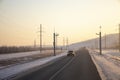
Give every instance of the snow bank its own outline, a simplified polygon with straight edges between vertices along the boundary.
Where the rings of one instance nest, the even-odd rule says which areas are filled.
[[[120,61],[115,58],[116,59],[113,58],[114,56],[119,57],[120,52],[119,54],[117,51],[113,51],[109,50],[107,51],[103,51],[103,54],[101,55],[98,54],[100,53],[93,50],[90,50],[89,48],[89,52],[94,62],[97,67],[98,71],[99,72],[101,77],[102,77],[102,80],[120,80]]]
[[[58,58],[66,55],[67,53],[66,52],[61,54],[60,54],[56,56],[53,56],[41,59],[27,63],[22,64],[14,66],[11,66],[11,67],[0,70],[0,79],[2,80],[3,79],[10,78],[16,75],[17,74],[30,69],[35,67],[38,66],[42,65],[48,62]]]

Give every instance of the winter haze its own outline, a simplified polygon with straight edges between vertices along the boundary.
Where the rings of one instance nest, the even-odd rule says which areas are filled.
[[[118,0],[0,0],[0,46],[6,45],[9,46],[16,46],[33,45],[35,39],[37,44],[39,44],[39,32],[39,27],[41,23],[43,27],[43,44],[48,45],[52,45],[53,43],[53,33],[55,29],[55,32],[59,33],[58,41],[58,45],[62,45],[63,43],[63,37],[69,39],[69,44],[86,40],[98,37],[95,34],[99,32],[99,26],[102,26],[102,30],[103,36],[106,32],[106,34],[117,33],[118,31],[118,25],[120,22],[120,1]]]

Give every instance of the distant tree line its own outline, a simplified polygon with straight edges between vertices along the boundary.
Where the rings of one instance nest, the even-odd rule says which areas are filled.
[[[21,47],[13,46],[0,46],[0,54],[5,54],[12,53],[25,52],[32,51],[36,51],[40,50],[40,47],[36,47],[26,46],[19,46]],[[42,50],[53,50],[53,47],[51,46],[47,47],[43,47]],[[56,48],[56,50],[60,50],[62,48],[58,47],[60,48]]]
[[[10,47],[6,46],[1,46],[0,49],[0,54],[11,53],[21,52],[34,51],[38,49],[36,48],[30,47],[26,46],[28,47],[24,46],[19,47],[13,46]]]

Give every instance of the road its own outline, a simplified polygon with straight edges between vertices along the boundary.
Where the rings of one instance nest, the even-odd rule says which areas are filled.
[[[101,79],[93,62],[87,50],[85,49],[81,49],[83,50],[79,50],[76,52],[76,56],[72,57],[69,57],[65,56],[61,58],[56,61],[55,61],[51,64],[41,68],[33,72],[25,74],[25,75],[18,77],[17,77],[13,80],[101,80]]]

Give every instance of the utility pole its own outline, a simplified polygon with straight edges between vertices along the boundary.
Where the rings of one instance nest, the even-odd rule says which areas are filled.
[[[56,44],[55,35],[55,31],[53,34],[53,44],[54,52],[54,56],[56,56],[56,49],[55,51],[56,47],[55,44],[56,46],[55,42]]]
[[[99,43],[100,41],[100,56],[102,53],[102,44],[101,40],[102,42],[101,37],[101,25],[100,28],[100,32],[99,33],[100,39]]]
[[[40,24],[40,54],[42,51],[42,24]]]
[[[102,53],[102,45],[101,34],[101,27],[100,25],[100,30],[99,34],[95,33],[98,35],[99,35],[99,44],[100,56]]]
[[[54,56],[56,56],[56,52],[57,42],[57,36],[58,36],[60,35],[54,32],[53,35],[53,44],[54,52]]]
[[[119,25],[119,53],[120,51],[120,23]]]

